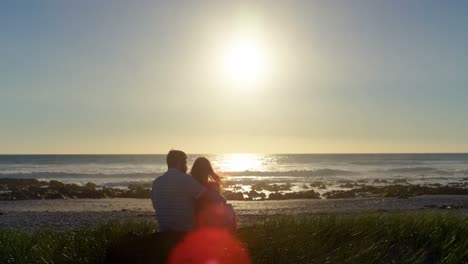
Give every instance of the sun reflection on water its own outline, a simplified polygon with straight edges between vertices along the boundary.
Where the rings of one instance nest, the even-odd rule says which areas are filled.
[[[261,171],[265,169],[264,156],[262,155],[246,153],[235,153],[233,154],[224,154],[219,157],[214,163],[215,166],[219,171],[226,172],[253,171]]]

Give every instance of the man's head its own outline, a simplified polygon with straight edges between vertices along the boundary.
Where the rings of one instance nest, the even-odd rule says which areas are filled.
[[[183,151],[177,150],[170,150],[168,154],[167,155],[166,159],[168,167],[169,168],[177,169],[178,170],[185,173],[187,172],[187,156]]]

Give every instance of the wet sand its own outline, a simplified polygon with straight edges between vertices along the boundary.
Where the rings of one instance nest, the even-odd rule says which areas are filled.
[[[39,229],[43,228],[64,229],[70,229],[113,221],[142,220],[155,221],[154,212],[150,200],[146,199],[118,198],[120,199],[84,199],[48,200],[0,201],[0,228]],[[407,199],[391,198],[367,198],[345,199],[313,200],[252,201],[231,201],[239,217],[241,226],[249,225],[253,222],[272,215],[299,214],[346,213],[381,212],[403,210],[448,210],[468,214],[468,196],[420,196]]]

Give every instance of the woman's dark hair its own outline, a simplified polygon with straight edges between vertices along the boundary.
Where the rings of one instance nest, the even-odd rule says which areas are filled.
[[[193,165],[190,173],[193,178],[194,178],[203,185],[205,185],[209,180],[210,179],[220,184],[222,183],[222,177],[217,174],[214,171],[209,160],[207,158],[203,157],[198,157],[195,161]]]

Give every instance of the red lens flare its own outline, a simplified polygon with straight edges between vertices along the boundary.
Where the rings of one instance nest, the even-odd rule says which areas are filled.
[[[168,263],[171,264],[189,263],[198,264],[251,264],[250,259],[247,251],[240,242],[236,239],[225,229],[213,228],[201,228],[190,233],[172,250]]]

